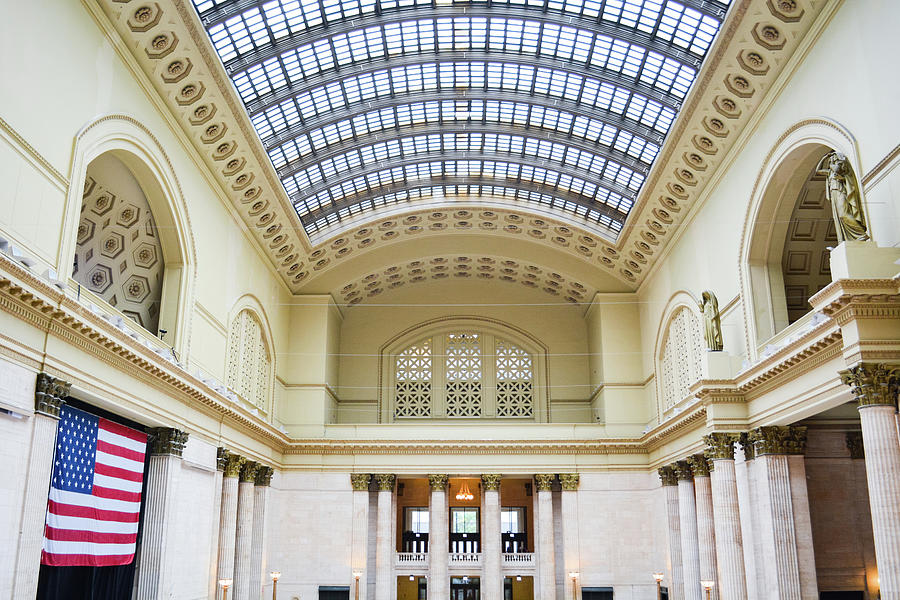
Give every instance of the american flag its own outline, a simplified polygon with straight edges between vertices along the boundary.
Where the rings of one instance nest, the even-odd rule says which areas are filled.
[[[55,461],[48,502],[41,564],[53,566],[107,566],[129,564],[134,559],[143,481],[144,459],[147,441],[146,434],[63,404],[58,427]]]

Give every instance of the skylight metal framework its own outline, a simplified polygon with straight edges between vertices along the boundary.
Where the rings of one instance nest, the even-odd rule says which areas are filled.
[[[463,194],[525,202],[592,222],[614,239],[618,234],[711,44],[724,18],[728,0],[194,0],[198,13],[308,233],[313,235],[351,217],[398,203],[426,201]]]

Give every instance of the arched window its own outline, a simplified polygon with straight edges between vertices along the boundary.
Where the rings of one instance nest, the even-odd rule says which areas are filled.
[[[410,344],[393,355],[392,418],[536,418],[535,371],[532,355],[522,347],[493,333],[457,330],[433,335]]]
[[[702,377],[703,366],[701,361],[704,350],[699,320],[691,310],[683,306],[676,310],[670,320],[663,343],[659,369],[660,392],[662,397],[664,410],[670,409],[688,396],[690,386]]]
[[[260,322],[253,312],[245,309],[240,311],[231,323],[229,338],[229,350],[227,370],[227,378],[228,386],[243,399],[262,410],[267,410],[270,386],[271,368],[271,357]]]

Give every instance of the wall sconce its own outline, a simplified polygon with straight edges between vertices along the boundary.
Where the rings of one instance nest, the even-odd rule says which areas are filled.
[[[706,595],[706,600],[710,600],[711,596],[711,588],[715,585],[714,581],[710,580],[701,580],[701,584],[705,591]]]
[[[229,587],[233,584],[233,579],[221,579],[217,581],[223,589],[223,593],[222,600],[227,600],[227,594]]]
[[[577,579],[579,576],[578,572],[573,571],[569,572],[569,576],[572,580],[573,590],[573,600],[577,600]]]
[[[657,591],[657,600],[661,600],[661,582],[665,575],[661,572],[654,572],[653,576],[656,583]]]
[[[361,571],[354,571],[353,574],[355,582],[355,600],[359,600],[359,586],[360,580],[362,573]]]
[[[273,597],[272,595],[273,600],[276,600],[277,588],[277,584],[278,580],[281,576],[281,572],[277,571],[272,571],[269,575],[273,582]]]

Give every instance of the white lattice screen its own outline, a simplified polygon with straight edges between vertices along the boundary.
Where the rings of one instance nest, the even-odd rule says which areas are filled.
[[[534,372],[532,356],[519,346],[491,334],[468,331],[440,334],[412,344],[395,356],[394,369],[393,417],[398,418],[531,418],[535,417]]]
[[[690,386],[702,377],[702,364],[703,342],[701,338],[700,324],[694,313],[687,308],[683,307],[676,311],[670,322],[666,335],[660,366],[660,386],[665,408],[670,408],[688,396]]]
[[[268,403],[271,360],[263,335],[261,325],[251,311],[243,310],[236,316],[231,325],[229,337],[229,350],[227,379],[229,387],[245,400],[266,411]]]

